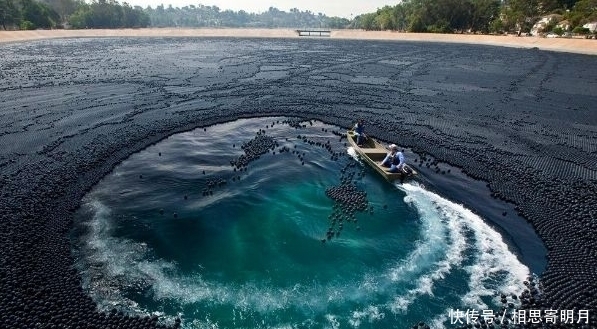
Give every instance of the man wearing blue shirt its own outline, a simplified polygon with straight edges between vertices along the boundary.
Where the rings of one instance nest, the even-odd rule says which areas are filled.
[[[353,129],[355,133],[357,136],[357,145],[360,147],[364,145],[362,144],[365,137],[364,130],[364,121],[363,119],[359,119],[357,123],[355,125]]]
[[[404,155],[402,151],[398,151],[398,146],[392,143],[389,147],[390,151],[382,162],[383,167],[388,167],[390,172],[394,173],[402,171],[405,164],[405,159]]]

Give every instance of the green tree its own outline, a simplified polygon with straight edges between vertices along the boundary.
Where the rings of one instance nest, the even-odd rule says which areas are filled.
[[[358,22],[355,26],[366,29],[384,29],[407,30],[414,32],[438,32],[447,33],[455,31],[477,31],[488,32],[490,23],[499,16],[500,0],[405,0],[393,7],[386,6],[375,13],[360,16]]]
[[[553,13],[559,10],[562,10],[562,8],[559,0],[541,0],[539,6],[540,15],[541,14],[546,14]]]
[[[564,9],[564,10],[573,8],[574,6],[579,0],[557,0],[558,4],[558,7]]]
[[[492,22],[496,21],[499,17],[500,6],[501,4],[499,0],[472,0],[473,10],[471,15],[470,26],[471,31],[477,31],[485,33],[489,32],[491,28]]]
[[[360,22],[361,28],[365,29],[366,30],[379,30],[379,26],[377,21],[376,20],[377,15],[374,13],[368,13],[370,14],[365,14],[360,16]]]
[[[19,28],[22,30],[35,30],[36,28],[36,27],[32,22],[27,20],[24,20],[20,22]]]
[[[453,32],[449,22],[445,19],[441,19],[432,24],[433,25],[428,25],[426,29],[427,31],[425,32],[438,33],[449,33]]]
[[[76,12],[69,17],[69,23],[75,28],[101,28],[144,27],[148,26],[150,22],[149,15],[140,7],[132,8],[127,2],[122,5],[115,1],[99,0],[88,5],[84,4],[80,5]]]
[[[349,19],[337,17],[332,17],[328,19],[327,27],[334,29],[344,29],[348,27],[350,23]]]
[[[507,18],[508,24],[505,24],[508,28],[517,30],[519,33],[524,32],[529,32],[534,23],[536,22],[539,15],[539,0],[510,0],[504,3],[503,13]]]
[[[123,23],[124,27],[136,28],[145,27],[149,26],[150,22],[149,15],[144,11],[142,7],[138,6],[132,8],[125,2],[122,7],[124,12],[123,17]]]
[[[554,27],[551,31],[559,36],[562,36],[563,35],[565,31],[560,27],[556,27],[558,26]]]
[[[59,22],[62,24],[66,23],[71,15],[76,12],[77,9],[81,4],[85,3],[81,0],[44,0],[40,2],[47,4],[51,8],[59,15],[59,19],[57,23]]]
[[[9,25],[13,27],[18,25],[20,20],[21,13],[16,5],[14,0],[0,0],[0,24],[5,31]]]
[[[380,30],[384,30],[395,29],[394,16],[393,18],[392,12],[392,8],[388,6],[387,6],[379,10],[378,11],[374,20],[375,20],[375,24]]]
[[[499,18],[492,21],[489,26],[489,32],[492,33],[496,33],[501,34],[505,32],[504,22],[500,19]]]
[[[572,27],[582,26],[587,23],[597,21],[597,0],[580,0],[575,3],[572,10],[567,14],[567,18],[570,23]]]
[[[25,25],[27,29],[44,28],[50,28],[56,25],[59,20],[59,15],[52,9],[48,5],[32,0],[21,0],[22,12],[22,17],[24,21],[28,21],[32,24],[27,24]]]
[[[409,25],[408,30],[412,32],[427,32],[428,30],[423,18],[418,14],[414,14],[410,17],[410,21]]]
[[[573,12],[574,12],[581,15],[588,21],[597,19],[597,0],[581,0],[577,2],[576,3],[573,8]]]
[[[401,31],[406,31],[408,27],[408,11],[406,6],[402,5],[396,5],[392,10],[392,12],[394,19],[393,19],[395,23],[395,29]]]
[[[590,34],[590,30],[587,28],[582,27],[580,26],[576,26],[572,31],[572,33],[583,35],[587,35]]]
[[[91,15],[90,11],[91,11],[90,7],[86,5],[87,6],[82,6],[74,13],[68,18],[68,22],[69,22],[72,28],[79,29],[83,29],[91,27]]]

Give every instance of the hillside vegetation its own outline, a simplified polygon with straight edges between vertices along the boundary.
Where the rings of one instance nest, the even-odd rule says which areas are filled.
[[[292,28],[311,27],[340,29],[349,28],[372,30],[390,30],[416,32],[460,33],[458,32],[477,33],[529,32],[533,25],[548,14],[558,14],[543,27],[541,32],[555,31],[559,32],[572,31],[579,33],[589,33],[582,25],[597,21],[597,0],[404,0],[394,6],[386,6],[373,13],[364,14],[351,19],[336,17],[329,17],[321,13],[315,13],[294,8],[287,12],[271,7],[267,11],[260,13],[249,13],[245,11],[220,10],[217,6],[192,5],[181,8],[161,5],[155,8],[132,7],[125,2],[121,4],[114,0],[95,0],[90,3],[80,0],[0,0],[0,25],[2,29],[100,28],[175,27],[253,27],[272,28],[281,27]],[[566,23],[563,28],[558,24],[563,21]]]
[[[597,21],[597,0],[452,0],[404,0],[399,4],[382,8],[373,13],[362,15],[356,18],[353,23],[354,27],[370,30],[393,30],[415,32],[438,32],[442,33],[469,32],[487,33],[518,32],[529,32],[535,23],[548,14],[559,14],[562,20],[566,20],[571,31],[587,23]],[[557,21],[546,26],[547,32],[557,27]]]

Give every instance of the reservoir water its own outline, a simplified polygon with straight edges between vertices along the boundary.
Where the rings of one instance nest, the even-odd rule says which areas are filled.
[[[128,313],[156,315],[167,324],[180,317],[183,328],[406,328],[424,322],[434,329],[450,326],[450,313],[457,309],[500,310],[500,294],[521,294],[529,271],[499,233],[473,212],[426,189],[416,182],[389,183],[360,161],[338,135],[343,129],[314,121],[297,121],[286,118],[258,118],[241,120],[175,135],[134,155],[119,165],[84,198],[73,233],[73,243],[79,269],[83,272],[84,287],[103,310],[117,309]],[[344,179],[357,192],[366,196],[366,207],[347,211],[325,191],[342,185]],[[274,146],[259,156],[248,151],[257,143]],[[243,158],[247,166],[234,167]]]

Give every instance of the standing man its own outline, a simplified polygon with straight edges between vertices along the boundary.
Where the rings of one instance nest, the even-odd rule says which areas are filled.
[[[364,131],[364,121],[363,119],[359,119],[357,123],[355,125],[353,129],[355,133],[357,136],[357,145],[360,147],[362,147],[365,136]]]

